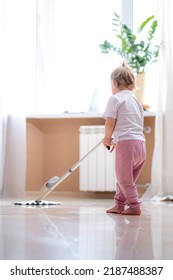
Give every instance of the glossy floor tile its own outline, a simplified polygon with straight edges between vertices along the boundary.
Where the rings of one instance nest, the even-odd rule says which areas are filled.
[[[35,260],[66,260],[75,260],[79,259],[84,260],[120,260],[124,259],[129,260],[133,259],[140,260],[163,260],[168,259],[173,260],[173,218],[173,202],[154,203],[150,201],[142,201],[142,216],[127,216],[112,214],[106,214],[105,210],[113,205],[113,199],[99,199],[64,196],[60,194],[55,193],[48,198],[61,201],[61,205],[53,207],[36,207],[14,206],[15,199],[0,198],[0,260],[26,260],[30,259]],[[34,199],[33,194],[26,194],[24,199]]]

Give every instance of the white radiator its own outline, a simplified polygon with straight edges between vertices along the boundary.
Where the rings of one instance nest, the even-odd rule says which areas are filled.
[[[92,152],[80,165],[80,190],[85,191],[115,191],[115,182],[114,163],[115,157],[114,152],[110,153],[102,144],[97,149]],[[80,129],[80,159],[91,150],[104,136],[104,126],[100,125],[101,126],[81,126]]]

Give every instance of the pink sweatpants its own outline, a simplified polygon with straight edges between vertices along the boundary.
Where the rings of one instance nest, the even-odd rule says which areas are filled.
[[[145,142],[138,140],[125,140],[117,143],[116,147],[115,158],[115,169],[117,181],[116,187],[115,202],[119,209],[124,210],[125,205],[127,205],[131,208],[140,208],[140,201],[138,195],[137,189],[135,184],[145,162],[146,156],[146,151]]]

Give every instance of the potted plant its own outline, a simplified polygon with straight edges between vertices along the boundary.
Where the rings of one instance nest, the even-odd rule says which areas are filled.
[[[131,30],[127,25],[122,23],[119,14],[118,16],[115,12],[112,24],[116,27],[114,29],[116,36],[120,41],[120,45],[114,45],[105,40],[104,43],[99,45],[103,53],[110,53],[111,51],[116,52],[131,66],[133,70],[137,75],[137,85],[136,93],[141,102],[143,98],[138,96],[138,88],[144,88],[144,85],[137,86],[140,83],[144,84],[144,79],[147,66],[152,63],[158,61],[159,49],[158,45],[153,46],[152,42],[157,29],[158,23],[154,16],[155,15],[149,16],[146,20],[142,22],[138,29],[137,35],[133,34]],[[140,38],[143,32],[146,31],[145,40]],[[146,30],[147,26],[149,28]]]

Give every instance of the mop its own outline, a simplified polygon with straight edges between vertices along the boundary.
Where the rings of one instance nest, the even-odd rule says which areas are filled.
[[[34,206],[50,206],[62,204],[60,202],[52,201],[44,201],[43,199],[47,197],[56,187],[70,175],[71,175],[73,171],[77,169],[79,166],[85,159],[87,157],[101,144],[103,140],[102,140],[93,148],[82,158],[76,163],[67,171],[61,177],[55,176],[44,183],[44,184],[40,190],[39,194],[36,200],[24,201],[19,202],[15,202],[14,205]],[[108,147],[108,151],[110,148],[111,147]]]

